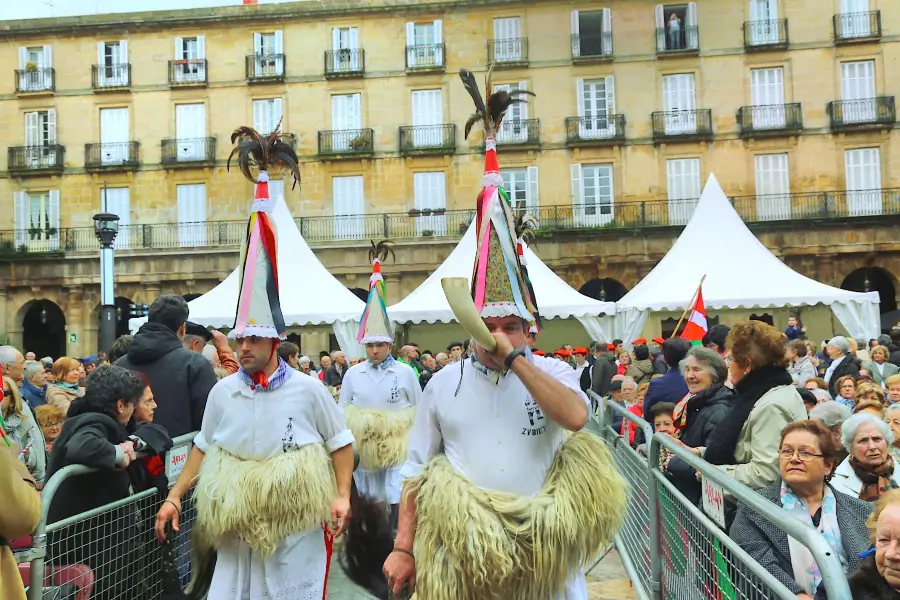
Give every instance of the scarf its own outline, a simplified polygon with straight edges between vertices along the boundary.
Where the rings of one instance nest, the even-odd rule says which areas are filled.
[[[703,405],[714,397],[724,385],[722,382],[718,384],[714,384],[710,387],[693,395],[689,393],[676,404],[673,414],[673,420],[676,427],[679,432],[685,428],[687,424],[688,416],[698,411]]]
[[[72,384],[57,381],[53,384],[69,392],[73,393],[78,394],[80,389],[78,383]]]
[[[716,427],[708,439],[704,459],[714,465],[727,465],[736,463],[735,451],[743,428],[752,410],[760,398],[775,387],[792,385],[793,380],[784,367],[766,366],[750,371],[735,387],[735,399],[730,411]]]
[[[397,361],[392,355],[388,354],[388,355],[382,362],[375,365],[370,360],[368,361],[370,368],[378,370],[386,370],[394,366]]]
[[[238,376],[242,381],[253,389],[260,387],[268,391],[273,391],[279,388],[286,382],[290,375],[291,370],[283,360],[279,357],[278,362],[278,366],[271,376],[267,376],[264,371],[258,371],[252,374],[248,372],[241,366],[238,372]]]
[[[893,474],[894,468],[893,457],[889,453],[888,460],[882,465],[874,469],[860,464],[852,455],[849,459],[849,463],[857,477],[859,478],[863,485],[858,498],[865,501],[875,501],[882,495],[888,491],[896,487],[893,481]]]
[[[827,483],[824,487],[824,494],[821,506],[821,518],[816,528],[810,515],[808,506],[782,481],[780,495],[781,506],[794,518],[817,529],[826,539],[845,571],[848,565],[844,550],[836,510],[836,498]],[[788,535],[790,555],[794,578],[806,594],[815,595],[823,578],[820,570],[808,548],[803,544]]]

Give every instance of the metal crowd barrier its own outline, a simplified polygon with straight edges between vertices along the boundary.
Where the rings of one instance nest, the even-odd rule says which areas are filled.
[[[154,529],[155,516],[163,499],[156,488],[143,491],[117,501],[53,523],[47,524],[50,507],[61,485],[70,478],[97,472],[99,470],[79,465],[70,465],[57,472],[46,484],[41,492],[42,512],[40,521],[33,535],[31,549],[16,553],[17,564],[30,563],[30,581],[26,591],[28,600],[156,600],[162,596],[161,576],[162,547],[155,538]],[[189,532],[195,517],[194,507],[189,493],[182,501],[181,533],[174,538],[174,560],[183,587],[189,579]],[[173,439],[173,449],[166,454],[165,471],[170,488],[182,468],[196,432]]]
[[[660,469],[660,455],[662,450],[680,458],[725,492],[809,548],[821,571],[828,596],[834,598],[850,598],[848,583],[841,564],[822,535],[810,526],[799,522],[782,509],[687,450],[667,435],[653,435],[651,425],[616,403],[589,393],[600,408],[590,429],[599,433],[608,443],[619,471],[630,485],[630,496],[623,526],[615,538],[615,546],[640,600],[762,600],[767,599],[796,600],[796,596],[746,553],[702,510],[684,497]],[[644,433],[648,451],[646,457],[638,453],[612,425],[612,418],[621,417]]]

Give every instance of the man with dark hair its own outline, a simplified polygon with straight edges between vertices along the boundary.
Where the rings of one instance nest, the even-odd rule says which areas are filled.
[[[612,378],[618,372],[614,355],[608,349],[608,343],[602,341],[595,341],[592,350],[594,358],[594,363],[590,369],[585,369],[582,373],[580,380],[580,387],[585,390],[590,389],[599,396],[603,397],[609,393],[610,385]]]
[[[290,367],[295,370],[299,368],[299,347],[291,342],[285,341],[280,343],[277,351],[280,358]]]
[[[112,344],[109,351],[108,358],[110,364],[114,364],[118,359],[126,355],[133,340],[133,335],[128,334],[117,337]]]
[[[454,342],[456,341],[450,343],[447,347],[447,352],[449,359],[450,363],[460,362],[463,351],[463,344],[460,342]]]
[[[685,358],[690,347],[690,343],[681,338],[671,338],[663,343],[662,348],[663,354],[668,370],[662,377],[652,380],[645,394],[643,415],[649,414],[651,409],[656,403],[665,402],[676,404],[688,393],[687,385],[679,367],[680,362]]]
[[[208,395],[218,380],[211,365],[202,354],[186,349],[183,344],[189,312],[187,303],[181,296],[167,295],[158,298],[150,307],[147,321],[134,336],[126,355],[118,359],[115,364],[124,368],[141,372],[149,379],[157,404],[154,422],[164,427],[172,438],[183,435],[200,429]]]
[[[711,326],[702,339],[702,345],[718,353],[719,355],[724,357],[727,352],[725,341],[731,328],[723,324]]]

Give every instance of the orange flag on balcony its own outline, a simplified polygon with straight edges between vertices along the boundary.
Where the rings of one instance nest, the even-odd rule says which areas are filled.
[[[699,345],[703,337],[708,331],[707,317],[702,294],[702,284],[698,291],[696,299],[684,329],[679,337],[689,341],[694,345]]]

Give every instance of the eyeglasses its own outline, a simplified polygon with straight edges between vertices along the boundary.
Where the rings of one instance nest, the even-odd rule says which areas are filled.
[[[790,460],[794,457],[795,453],[802,462],[809,462],[818,457],[822,457],[825,455],[815,453],[809,450],[804,449],[796,450],[788,448],[782,448],[779,453],[782,460]]]

